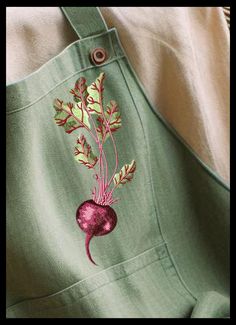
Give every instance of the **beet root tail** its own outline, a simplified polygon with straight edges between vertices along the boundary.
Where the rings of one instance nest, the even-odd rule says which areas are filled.
[[[93,237],[93,234],[86,234],[85,244],[86,250],[87,255],[89,259],[93,264],[97,265],[92,258],[90,252],[89,246],[90,242]]]

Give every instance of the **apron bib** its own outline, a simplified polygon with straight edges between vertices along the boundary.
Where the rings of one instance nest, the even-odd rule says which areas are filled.
[[[227,317],[229,312],[229,291],[228,287],[229,271],[228,253],[229,229],[229,189],[220,178],[202,162],[159,114],[150,102],[126,56],[115,28],[108,29],[98,8],[90,7],[61,7],[80,39],[69,46],[35,72],[19,82],[7,85],[7,318],[27,317],[126,318],[136,317],[149,318]],[[60,127],[55,124],[53,103],[56,98],[71,102],[73,96],[69,93],[79,78],[84,77],[89,86],[101,73],[105,73],[103,100],[105,104],[114,99],[118,104],[123,126],[113,134],[119,157],[119,170],[134,159],[137,167],[132,182],[116,190],[116,195],[121,200],[112,207],[117,215],[117,225],[109,235],[93,238],[90,244],[90,251],[98,266],[93,265],[85,255],[85,235],[75,222],[75,211],[82,202],[91,199],[91,192],[94,182],[91,171],[74,160],[73,151],[76,140],[81,133],[85,134],[89,144],[93,143],[93,138],[80,128],[68,134]],[[104,145],[109,167],[114,168],[115,158],[111,138]]]

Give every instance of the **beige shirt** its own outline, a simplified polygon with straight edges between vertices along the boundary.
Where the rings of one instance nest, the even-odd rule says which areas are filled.
[[[152,103],[193,149],[198,156],[225,180],[229,183],[229,49],[230,45],[229,36],[229,30],[221,7],[120,7],[100,7],[108,27],[116,27],[122,44],[132,65],[145,89]],[[68,45],[78,38],[58,7],[7,7],[7,82],[10,83],[22,79],[39,68],[49,60],[58,54]]]

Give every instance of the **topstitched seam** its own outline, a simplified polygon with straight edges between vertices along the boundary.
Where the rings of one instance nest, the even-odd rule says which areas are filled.
[[[75,72],[61,81],[61,82],[57,84],[53,87],[46,93],[41,96],[29,104],[20,108],[13,110],[7,111],[6,114],[9,115],[23,110],[29,108],[36,103],[46,96],[55,89],[66,81],[68,80],[77,74],[94,68],[98,68],[98,66],[92,66],[92,65],[90,66],[79,70]],[[124,55],[120,56],[118,56],[108,62],[105,63],[99,66],[104,66],[109,64],[124,57]]]
[[[81,280],[73,284],[72,285],[54,293],[46,296],[41,297],[37,297],[23,300],[13,304],[7,307],[7,311],[18,307],[18,305],[26,303],[32,303],[41,300],[43,301],[47,299],[53,299],[57,296],[59,296],[65,292],[77,286],[79,287],[81,283],[85,282],[88,280],[93,278],[96,279],[100,274],[104,273],[104,274],[111,269],[115,269],[121,265],[124,265],[133,261],[137,259],[141,256],[146,254],[145,253],[149,251],[154,250],[159,247],[167,245],[165,244],[167,243],[163,242],[157,245],[147,249],[141,253],[131,258],[111,266],[99,272]],[[130,273],[127,272],[123,277],[114,279],[114,280],[109,281],[101,286],[98,287],[88,293],[84,295],[82,295],[77,299],[80,299],[98,289],[115,281],[130,275],[141,270],[147,266],[166,257],[166,254],[162,257],[159,256],[158,252],[156,252],[156,258],[151,262],[147,264],[146,264],[142,267],[137,269]],[[69,304],[64,304],[67,305]]]
[[[148,155],[149,166],[148,170],[149,174],[149,177],[151,181],[151,187],[152,191],[153,201],[155,205],[156,213],[156,217],[160,232],[160,235],[164,242],[166,242],[166,241],[163,234],[161,225],[160,220],[160,212],[158,207],[159,205],[157,197],[155,200],[155,198],[153,184],[153,179],[150,173],[150,158],[149,160],[150,155]],[[143,125],[142,120],[139,114],[138,109],[136,104],[129,86],[125,76],[122,68],[119,61],[118,62],[119,66],[124,80],[125,82],[134,106],[136,110],[140,120],[140,122],[142,126],[144,137],[145,142],[147,143],[145,129]],[[176,273],[180,280],[183,286],[190,295],[196,300],[198,300],[197,299],[189,289],[188,289],[186,284],[184,283],[182,278],[178,276],[180,275],[179,274],[176,270],[175,262],[174,262],[173,258],[169,253],[169,250],[168,245],[166,245],[168,254],[171,261],[176,272]],[[128,61],[127,60],[128,65],[130,65]]]

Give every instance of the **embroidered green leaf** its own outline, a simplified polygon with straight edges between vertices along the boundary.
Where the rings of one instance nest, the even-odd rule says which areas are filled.
[[[70,93],[74,95],[74,101],[78,103],[80,103],[84,98],[85,103],[87,103],[87,98],[88,94],[87,90],[86,79],[84,77],[80,77],[76,82],[74,87],[75,88],[71,89]]]
[[[97,79],[91,85],[87,87],[87,94],[88,92],[87,100],[88,106],[87,104],[88,109],[91,114],[95,114],[102,115],[101,108],[102,103],[101,103],[103,91],[104,91],[103,82],[105,78],[105,73],[101,73]]]
[[[82,103],[80,102],[76,104],[75,105],[72,109],[72,112],[75,117],[79,120],[81,124],[83,124],[89,128],[90,130],[89,116],[87,111],[83,109]]]
[[[74,153],[76,161],[77,161],[82,164],[89,168],[89,169],[94,167],[98,160],[98,159],[93,153],[91,147],[87,142],[86,137],[85,139],[84,135],[81,135],[80,138],[77,139],[77,144],[76,144]]]
[[[119,173],[115,174],[113,181],[115,185],[115,187],[119,187],[125,184],[133,179],[134,173],[136,169],[136,163],[133,159],[132,162],[129,164],[125,164],[122,168]]]
[[[90,125],[88,117],[88,113],[84,110],[82,108],[82,104],[80,103],[75,104],[71,103],[63,103],[63,101],[56,99],[54,102],[54,107],[56,111],[56,113],[54,117],[56,124],[60,126],[63,126],[66,133],[70,133],[77,129],[82,127],[86,127],[90,129]]]
[[[107,106],[107,108],[104,114],[106,119],[106,121],[103,116],[98,116],[97,118],[97,122],[98,126],[97,129],[98,135],[100,140],[104,139],[104,143],[110,135],[109,129],[112,133],[118,130],[121,126],[121,117],[120,112],[119,112],[117,103],[115,101],[111,100]]]
[[[90,86],[86,86],[86,78],[80,77],[76,82],[73,89],[69,90],[73,97],[73,102],[66,103],[58,99],[54,101],[54,106],[56,113],[54,117],[56,124],[63,127],[68,134],[79,128],[85,128],[96,143],[99,154],[99,159],[93,152],[84,135],[81,135],[77,140],[74,150],[75,160],[84,165],[89,169],[94,169],[96,179],[98,187],[95,187],[92,193],[92,199],[95,203],[109,206],[119,200],[113,197],[113,193],[116,188],[121,186],[132,180],[136,169],[136,163],[133,159],[130,164],[125,164],[122,168],[119,173],[116,173],[118,165],[118,154],[116,145],[112,133],[117,131],[121,126],[121,115],[119,111],[117,103],[112,99],[106,106],[103,106],[103,98],[105,73],[101,73]],[[115,158],[115,165],[111,175],[109,175],[108,161],[103,147],[105,142],[111,136],[111,144],[114,148]],[[111,182],[114,182],[114,187],[110,189]],[[93,167],[98,163],[98,171]]]

